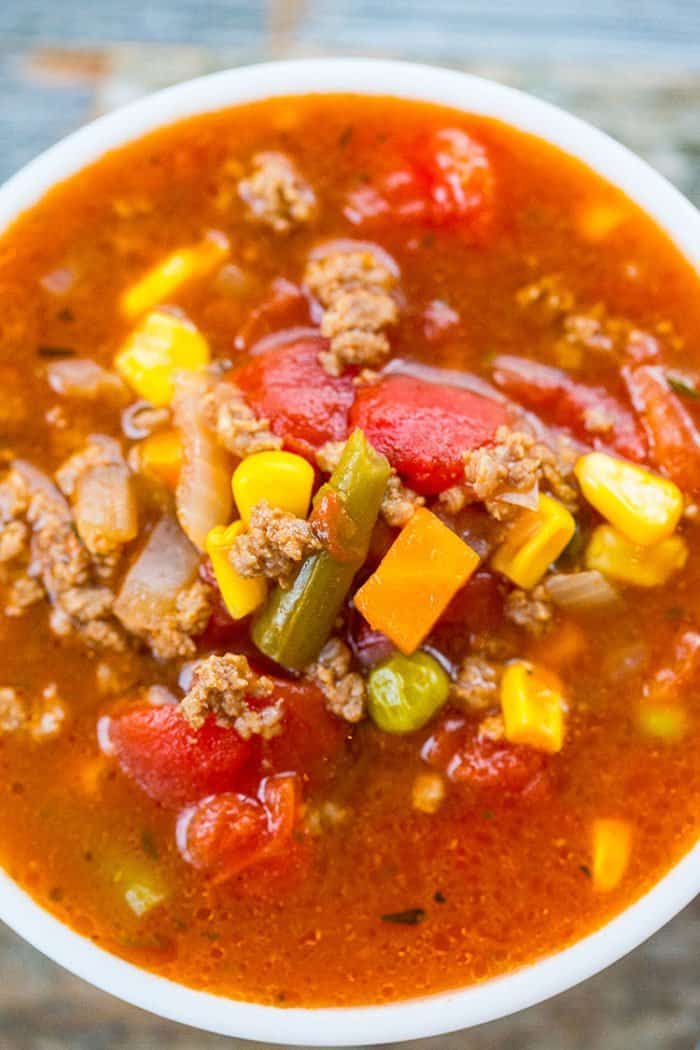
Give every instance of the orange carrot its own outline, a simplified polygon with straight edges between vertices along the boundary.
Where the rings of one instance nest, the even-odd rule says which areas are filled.
[[[416,650],[439,618],[454,595],[467,581],[479,563],[479,556],[437,517],[425,508],[419,508],[397,538],[375,572],[355,594],[355,605],[372,627],[388,636],[401,652],[409,654]]]

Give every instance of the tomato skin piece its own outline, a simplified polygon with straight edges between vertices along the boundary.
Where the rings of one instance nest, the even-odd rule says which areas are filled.
[[[547,793],[549,786],[547,773],[548,759],[546,755],[527,747],[479,736],[477,724],[456,715],[445,717],[424,746],[422,756],[429,764],[443,772],[451,781],[479,789],[496,791],[504,795],[538,798]]]
[[[198,730],[193,730],[174,705],[157,706],[141,706],[111,718],[108,727],[108,738],[113,752],[123,772],[130,776],[149,797],[167,807],[175,807],[194,802],[207,795],[232,789],[240,778],[260,759],[259,743],[255,738],[245,741],[232,729],[218,726],[212,717]]]
[[[348,412],[354,398],[354,386],[351,376],[332,377],[325,372],[318,361],[318,354],[329,345],[323,337],[310,334],[295,339],[287,344],[251,357],[247,363],[233,373],[233,380],[243,393],[256,414],[269,420],[272,432],[283,438],[285,447],[314,461],[314,451],[328,441],[344,441],[348,435]]]
[[[627,407],[601,387],[591,387],[574,381],[564,372],[554,367],[537,362],[508,355],[501,355],[493,361],[493,378],[495,383],[526,408],[542,415],[546,422],[567,428],[577,437],[596,448],[610,449],[636,462],[645,462],[647,452],[645,436],[632,413]],[[613,423],[609,434],[599,435],[592,431],[588,424],[588,414],[598,410]]]
[[[210,874],[215,884],[224,881],[255,865],[279,856],[288,844],[298,819],[301,795],[298,777],[293,774],[284,774],[263,779],[256,798],[232,792],[207,797],[181,815],[178,822],[177,839],[182,855],[193,866]]]
[[[459,482],[463,474],[462,453],[493,441],[496,430],[508,421],[508,411],[505,405],[460,388],[437,384],[406,375],[391,375],[370,386],[360,389],[350,415],[351,426],[359,426],[375,449],[386,456],[391,464],[410,486],[423,495],[434,495]]]
[[[316,787],[333,776],[337,760],[342,755],[349,735],[348,725],[328,712],[323,695],[313,683],[276,680],[275,685],[275,697],[281,700],[283,712],[282,732],[265,743],[263,767],[266,771],[272,773],[297,772],[305,784]]]
[[[677,396],[669,387],[663,369],[652,365],[643,365],[636,368],[623,369],[623,375],[634,408],[642,422],[648,438],[652,460],[658,468],[662,470],[684,491],[695,491],[700,488],[700,435],[690,414]]]
[[[495,192],[494,180],[487,153],[482,145],[461,129],[446,128],[415,139],[397,161],[396,167],[373,184],[360,187],[351,194],[345,209],[346,217],[356,225],[398,223],[402,224],[415,223],[430,227],[446,227],[470,241],[480,240],[489,228],[493,216]]]

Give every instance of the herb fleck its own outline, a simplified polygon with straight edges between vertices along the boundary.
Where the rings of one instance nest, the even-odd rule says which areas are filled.
[[[579,865],[579,869],[588,879],[592,878],[592,874],[590,868],[584,864]]]
[[[354,129],[352,125],[347,125],[341,133],[338,140],[338,144],[341,149],[346,147],[350,142],[354,133]]]
[[[38,347],[37,354],[41,357],[49,359],[60,359],[75,356],[76,352],[73,348],[67,347],[42,345]]]
[[[446,898],[442,892],[438,890],[435,893],[433,898],[436,903],[441,904],[446,903]]]
[[[384,922],[412,926],[420,924],[425,919],[425,909],[418,907],[398,912],[383,914],[380,919]]]
[[[155,860],[159,859],[159,851],[151,829],[143,829],[140,840],[142,849],[145,854]]]
[[[666,619],[676,622],[685,619],[687,615],[687,611],[683,606],[677,605],[668,607],[665,611],[665,615]]]
[[[700,392],[692,382],[684,377],[676,374],[668,374],[666,378],[669,388],[677,394],[695,399],[700,399]]]
[[[486,808],[483,809],[481,814],[484,819],[489,821],[494,819],[495,815],[491,809]]]

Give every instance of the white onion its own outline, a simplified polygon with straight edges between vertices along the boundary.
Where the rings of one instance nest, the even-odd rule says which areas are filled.
[[[157,523],[145,545],[128,571],[114,605],[114,612],[128,630],[141,635],[157,628],[163,620],[174,613],[178,594],[195,580],[199,566],[199,555],[174,519],[168,516],[163,518]]]
[[[136,537],[138,533],[138,509],[131,475],[124,463],[98,466],[84,472],[77,481],[74,503],[74,516],[78,531],[89,552],[97,554],[106,554]]]
[[[554,574],[545,581],[545,587],[549,597],[559,607],[572,611],[598,610],[618,604],[621,598],[616,590],[599,571],[593,570],[562,574]]]
[[[230,522],[233,505],[231,486],[231,464],[229,455],[219,444],[203,418],[202,400],[209,388],[210,381],[204,374],[184,373],[178,379],[174,409],[174,419],[181,432],[183,444],[183,463],[176,492],[176,510],[178,519],[186,535],[200,550],[204,549],[207,535],[213,527]]]
[[[128,395],[126,388],[119,376],[90,359],[77,357],[52,362],[48,365],[47,372],[49,384],[54,392],[62,396],[86,400],[96,400],[103,396],[118,398],[124,398]]]

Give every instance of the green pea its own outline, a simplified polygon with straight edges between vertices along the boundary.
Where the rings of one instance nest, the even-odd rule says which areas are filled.
[[[386,733],[406,733],[416,731],[426,724],[447,699],[449,688],[448,676],[438,662],[427,653],[418,652],[410,656],[396,654],[377,666],[368,677],[369,713],[375,724]]]

